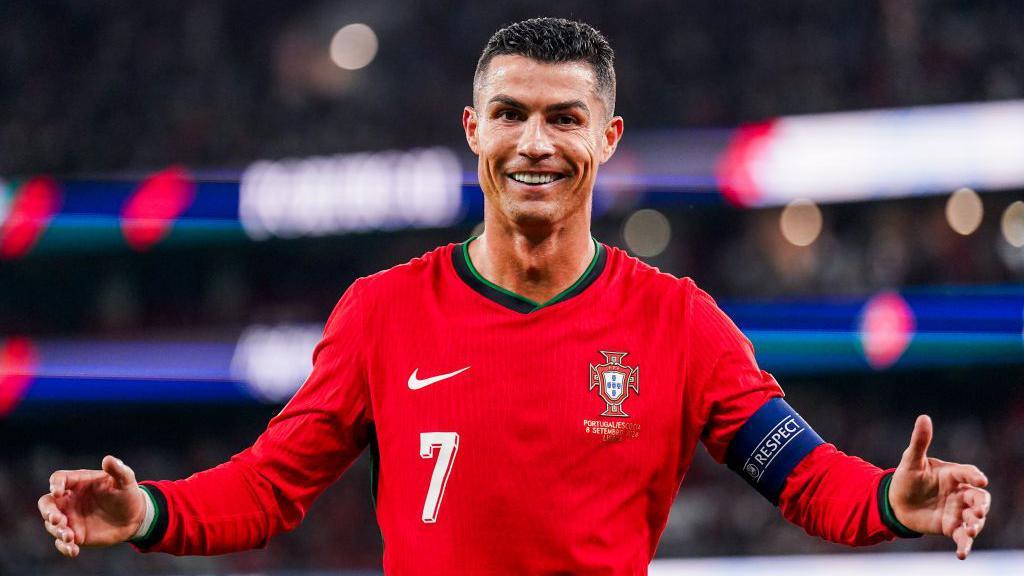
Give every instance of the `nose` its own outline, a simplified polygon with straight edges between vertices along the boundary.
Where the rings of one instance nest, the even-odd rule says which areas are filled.
[[[519,139],[517,152],[522,156],[529,158],[533,160],[542,159],[553,155],[555,151],[553,142],[547,130],[545,119],[537,117],[529,117],[524,124],[523,131]]]

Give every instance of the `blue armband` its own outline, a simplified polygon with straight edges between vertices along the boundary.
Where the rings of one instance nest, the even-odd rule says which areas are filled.
[[[800,461],[816,447],[824,443],[820,436],[781,398],[773,398],[767,402],[750,417],[735,435],[727,450],[726,463],[774,505],[778,505],[778,498],[787,477]]]

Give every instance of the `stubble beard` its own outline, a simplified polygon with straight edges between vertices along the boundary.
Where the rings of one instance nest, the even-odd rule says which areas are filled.
[[[590,200],[581,190],[575,189],[563,197],[544,200],[531,200],[512,198],[507,194],[497,194],[502,218],[507,225],[531,238],[541,239],[549,235],[565,224],[579,212],[590,212],[585,204]]]

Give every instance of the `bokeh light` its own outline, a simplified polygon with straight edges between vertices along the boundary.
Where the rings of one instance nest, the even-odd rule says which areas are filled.
[[[378,39],[372,28],[365,24],[359,23],[353,23],[343,27],[334,34],[330,46],[330,58],[338,67],[348,70],[357,70],[363,68],[372,62],[378,50]]]
[[[983,206],[980,196],[973,190],[969,188],[960,188],[950,196],[946,204],[946,215],[947,221],[952,229],[959,234],[966,236],[972,234],[979,226],[983,217]]]
[[[860,339],[864,355],[869,364],[878,371],[894,365],[908,348],[916,330],[916,320],[913,312],[908,303],[897,292],[883,292],[870,299],[865,305],[861,313],[860,326]]]
[[[817,204],[809,200],[798,199],[791,202],[784,208],[780,217],[780,229],[786,240],[797,246],[807,246],[811,244],[817,239],[821,232],[823,224],[823,219],[821,211]]]
[[[0,418],[5,417],[20,403],[31,384],[38,360],[38,354],[31,340],[21,337],[12,337],[5,340],[0,340]]]
[[[1018,248],[1024,246],[1024,202],[1019,200],[1010,204],[1003,213],[1001,220],[1001,227],[1002,233],[1006,241],[1011,245]]]
[[[0,225],[0,259],[15,259],[24,257],[30,252],[48,228],[53,217],[59,210],[63,200],[61,188],[57,181],[47,176],[39,176],[30,179],[23,183],[10,202],[7,215]]]
[[[653,209],[641,209],[630,215],[624,223],[622,234],[625,242],[631,252],[640,257],[650,257],[657,256],[665,250],[671,238],[671,226],[665,215]]]
[[[191,206],[195,197],[196,185],[187,170],[181,166],[173,166],[149,176],[130,197],[126,199],[121,212],[121,227],[125,240],[132,249],[138,251],[145,251],[161,241],[169,234],[176,220]]]

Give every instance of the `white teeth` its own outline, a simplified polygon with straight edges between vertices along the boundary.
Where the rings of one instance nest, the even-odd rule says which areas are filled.
[[[511,178],[517,181],[528,184],[544,184],[552,182],[557,178],[555,174],[545,173],[544,174],[524,172],[516,173],[509,174]]]

